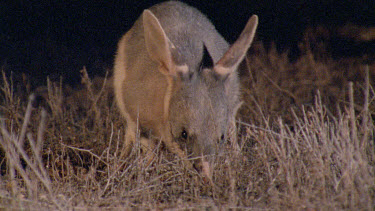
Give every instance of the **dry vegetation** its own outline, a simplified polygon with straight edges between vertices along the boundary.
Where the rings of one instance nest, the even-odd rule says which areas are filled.
[[[279,54],[274,50],[267,51],[259,44],[246,59],[246,63],[251,67],[249,72],[242,72],[243,82],[244,104],[238,118],[241,153],[236,155],[229,146],[224,155],[219,155],[214,169],[213,182],[209,183],[196,172],[185,168],[183,162],[167,151],[161,145],[153,152],[157,154],[150,165],[146,165],[148,160],[136,146],[130,156],[124,159],[119,158],[124,134],[124,122],[114,104],[109,80],[103,79],[90,80],[85,70],[82,71],[83,89],[76,91],[57,82],[48,81],[47,86],[38,88],[38,95],[27,95],[27,82],[17,87],[10,77],[3,75],[0,98],[0,179],[0,208],[82,210],[98,208],[127,208],[224,209],[235,208],[255,210],[263,209],[324,210],[334,209],[361,210],[375,210],[375,174],[374,117],[375,109],[373,83],[375,69],[360,64],[353,59],[335,61],[330,59],[316,60],[307,47],[301,46],[304,53],[295,63],[289,63],[286,54]]]

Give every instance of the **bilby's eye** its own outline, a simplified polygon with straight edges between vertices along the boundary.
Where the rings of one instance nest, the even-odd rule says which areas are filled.
[[[225,141],[225,136],[226,135],[222,134],[219,141],[220,144],[224,144],[226,140]]]
[[[181,136],[183,139],[187,139],[188,138],[188,134],[185,129],[184,129],[181,134]]]
[[[220,136],[222,137],[220,138],[222,142],[223,140],[224,142],[225,137],[224,134]]]

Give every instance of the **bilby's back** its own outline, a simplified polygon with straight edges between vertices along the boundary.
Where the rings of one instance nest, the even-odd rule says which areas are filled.
[[[215,64],[219,60],[228,49],[229,45],[216,30],[210,21],[200,12],[196,9],[180,2],[172,1],[150,7],[150,10],[158,19],[167,36],[180,52],[181,59],[186,61],[181,61],[193,65],[199,65],[202,59],[203,54],[203,44],[205,45]]]

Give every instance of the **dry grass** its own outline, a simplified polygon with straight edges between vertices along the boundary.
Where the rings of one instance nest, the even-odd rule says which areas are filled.
[[[103,79],[90,80],[84,68],[82,75],[83,89],[75,91],[59,83],[48,82],[48,86],[37,90],[45,99],[44,106],[36,106],[38,98],[31,96],[28,103],[12,83],[11,78],[3,77],[0,98],[0,145],[0,208],[27,209],[70,209],[83,210],[99,208],[127,208],[224,209],[235,208],[255,210],[264,209],[323,210],[336,209],[359,210],[374,210],[375,193],[374,92],[371,85],[371,71],[354,62],[346,61],[316,61],[309,51],[293,64],[289,63],[285,55],[270,51],[258,46],[247,60],[252,67],[248,79],[243,81],[244,105],[239,116],[241,154],[234,153],[229,146],[226,153],[217,157],[212,183],[207,182],[197,172],[184,168],[183,162],[174,155],[166,151],[162,144],[153,152],[158,154],[149,166],[147,157],[141,154],[139,148],[134,148],[130,156],[124,160],[119,158],[124,134],[124,122],[114,104],[109,80]]]

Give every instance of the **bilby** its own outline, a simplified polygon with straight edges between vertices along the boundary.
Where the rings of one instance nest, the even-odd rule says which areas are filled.
[[[240,96],[239,79],[237,68],[243,59],[253,40],[258,23],[258,18],[255,14],[250,18],[241,34],[235,43],[231,47],[216,30],[212,23],[198,10],[186,4],[176,1],[167,1],[153,6],[145,10],[129,31],[119,41],[114,67],[114,87],[116,101],[119,109],[127,123],[124,154],[129,154],[137,139],[137,130],[141,129],[145,134],[149,134],[160,139],[170,151],[182,158],[195,157],[208,158],[192,163],[200,170],[210,164],[210,156],[216,154],[220,148],[220,142],[227,139],[228,133],[231,127],[235,127],[235,116],[241,104]],[[140,142],[144,149],[151,149],[155,146],[151,138],[139,137]]]

